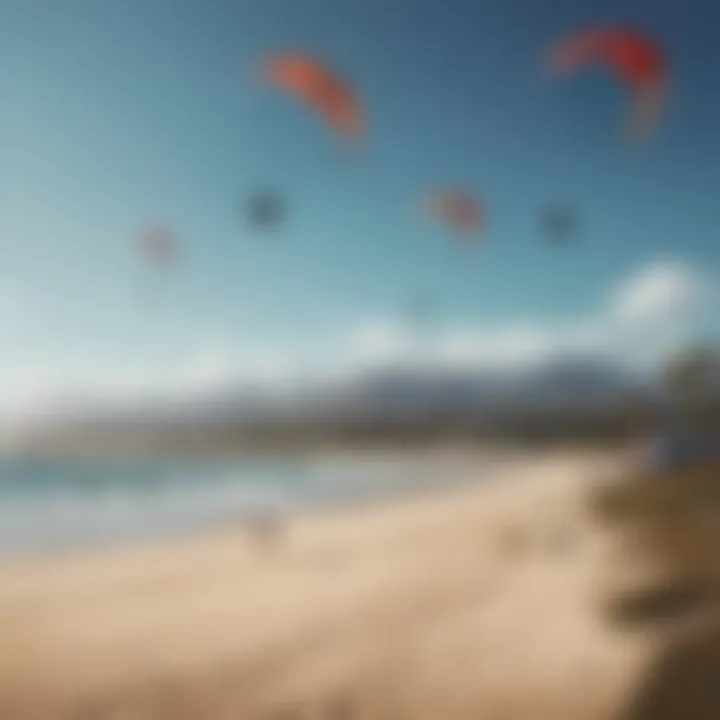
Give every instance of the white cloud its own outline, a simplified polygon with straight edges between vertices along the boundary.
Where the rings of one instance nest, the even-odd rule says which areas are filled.
[[[486,331],[479,330],[467,331],[460,328],[450,331],[437,346],[435,353],[437,361],[457,367],[473,366],[521,368],[547,359],[553,352],[553,333],[547,329],[524,324],[519,324]]]
[[[396,359],[409,353],[413,348],[413,340],[412,335],[407,328],[396,322],[389,322],[384,320],[365,321],[351,332],[351,336],[348,347],[351,354],[355,354],[360,361],[377,361],[381,362],[390,359]]]
[[[651,367],[656,364],[669,354],[676,351],[696,337],[703,319],[716,303],[717,287],[715,280],[677,262],[659,262],[645,267],[634,277],[619,287],[612,298],[606,313],[607,338],[606,345],[616,354]]]
[[[464,367],[519,368],[530,367],[566,354],[592,353],[630,362],[646,363],[659,358],[687,340],[693,331],[693,318],[710,305],[713,289],[710,281],[690,268],[678,263],[656,262],[646,266],[620,284],[594,313],[575,322],[565,324],[512,322],[496,328],[466,327],[447,328],[441,335],[422,343],[414,342],[407,329],[400,325],[380,321],[359,327],[350,345],[364,352],[365,361],[432,363],[451,368]]]
[[[645,268],[637,275],[621,286],[611,304],[611,310],[616,320],[634,327],[670,321],[676,322],[684,316],[698,308],[707,298],[709,290],[708,283],[700,274],[678,263],[663,262],[653,264]]]
[[[594,313],[578,321],[566,324],[511,322],[496,328],[456,326],[424,336],[414,335],[408,325],[379,319],[360,323],[344,336],[303,349],[278,346],[248,349],[216,337],[203,340],[196,352],[182,355],[175,363],[132,367],[81,368],[57,362],[35,366],[0,367],[0,381],[5,415],[19,411],[41,411],[79,397],[97,403],[130,403],[143,399],[197,397],[229,387],[251,384],[280,388],[316,379],[342,381],[364,370],[380,365],[428,364],[451,371],[460,368],[524,369],[567,354],[590,353],[631,362],[649,363],[688,339],[693,327],[692,319],[711,304],[716,287],[699,273],[678,263],[652,263],[621,283]]]

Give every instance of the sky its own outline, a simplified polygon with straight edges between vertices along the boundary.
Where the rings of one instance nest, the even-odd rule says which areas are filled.
[[[403,324],[410,297],[420,289],[433,297],[434,356],[478,363],[532,357],[575,344],[622,353],[632,346],[645,358],[692,333],[720,337],[712,309],[720,266],[720,106],[715,70],[720,62],[720,9],[713,0],[542,0],[122,0],[1,0],[0,10],[0,392],[6,405],[82,387],[144,388],[224,381],[243,373],[273,376],[299,364],[355,365],[364,358],[408,353]],[[668,109],[654,137],[633,147],[622,138],[628,96],[608,74],[591,70],[562,81],[543,70],[542,57],[559,36],[609,20],[643,28],[659,40],[671,58],[671,89]],[[327,127],[298,102],[257,81],[258,66],[268,53],[301,48],[329,60],[356,88],[368,118],[368,134],[356,152],[347,153]],[[482,198],[488,225],[477,247],[460,248],[442,226],[425,220],[418,209],[428,192],[447,185],[463,185]],[[538,209],[553,202],[572,205],[582,222],[578,244],[558,250],[544,243],[537,224]],[[183,249],[181,261],[166,270],[148,266],[136,252],[137,234],[154,221],[171,227]],[[287,218],[278,232],[254,232],[243,213],[247,197],[264,186],[273,188],[286,200]]]

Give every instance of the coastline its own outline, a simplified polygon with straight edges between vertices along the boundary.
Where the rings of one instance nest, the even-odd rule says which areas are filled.
[[[588,490],[613,459],[601,454],[549,452],[497,471],[496,481],[483,482],[456,484],[446,490],[291,517],[276,543],[260,543],[243,527],[146,542],[94,554],[3,562],[0,598],[0,716],[45,719],[80,717],[135,718],[269,718],[286,709],[292,717],[323,717],[330,703],[350,703],[361,718],[476,718],[495,709],[524,718],[611,719],[655,647],[649,638],[612,633],[596,609],[606,581],[602,534],[589,521],[584,501]],[[551,547],[559,528],[573,535],[574,550],[562,558]]]
[[[210,529],[252,523],[259,517],[291,517],[373,502],[382,502],[480,480],[478,469],[486,476],[527,456],[527,452],[504,447],[448,444],[431,448],[379,447],[328,450],[308,447],[301,453],[260,453],[188,460],[173,456],[97,456],[32,458],[10,455],[0,459],[0,561],[19,555],[39,555],[82,551],[206,531]]]

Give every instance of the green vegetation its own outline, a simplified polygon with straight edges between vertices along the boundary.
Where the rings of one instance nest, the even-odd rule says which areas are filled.
[[[639,594],[614,599],[612,615],[619,622],[633,617],[635,621],[650,620],[665,614],[666,620],[684,608],[690,611],[697,606],[717,606],[720,599],[720,563],[718,552],[720,545],[720,448],[710,456],[692,459],[671,470],[638,469],[636,477],[623,478],[622,482],[603,489],[596,498],[595,508],[599,517],[627,539],[626,549],[636,548],[659,563],[666,573],[667,581],[659,588],[647,588]],[[676,410],[675,415],[684,431],[717,432],[720,427],[720,355],[707,349],[693,348],[672,359],[664,373],[665,386]]]

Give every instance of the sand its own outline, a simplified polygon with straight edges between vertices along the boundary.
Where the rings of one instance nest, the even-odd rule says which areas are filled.
[[[459,463],[457,471],[486,480],[422,496],[300,517],[287,524],[282,535],[255,537],[239,527],[188,537],[143,543],[93,554],[9,562],[0,565],[0,719],[5,720],[72,718],[120,720],[275,718],[344,718],[595,720],[615,718],[632,695],[658,645],[652,634],[614,630],[601,610],[612,579],[607,559],[610,538],[588,515],[587,492],[614,466],[615,458],[576,452],[553,452],[499,464],[488,481],[481,460]]]

